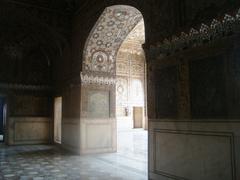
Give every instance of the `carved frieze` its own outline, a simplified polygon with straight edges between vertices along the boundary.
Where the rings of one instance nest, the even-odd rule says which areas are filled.
[[[105,85],[115,85],[116,83],[116,78],[112,77],[95,75],[91,74],[92,75],[81,73],[81,79],[82,85],[90,84]]]
[[[203,23],[200,28],[201,29],[197,30],[193,28],[191,28],[189,33],[182,32],[180,36],[173,35],[171,39],[166,39],[161,43],[154,47],[161,55],[161,57],[164,56],[175,53],[175,52],[194,47],[204,45],[202,44],[207,43],[233,34],[240,33],[240,8],[237,13],[233,16],[226,14],[222,20],[213,19],[211,24],[209,25]]]

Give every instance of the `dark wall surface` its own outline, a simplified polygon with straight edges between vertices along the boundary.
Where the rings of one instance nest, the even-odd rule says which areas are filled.
[[[157,107],[157,117],[160,118],[168,117],[169,118],[176,118],[178,115],[178,88],[178,67],[176,66],[172,66],[160,70],[157,73],[156,79],[157,79],[156,91]]]
[[[240,103],[240,72],[239,74],[240,57],[238,43],[239,36],[229,38],[225,38],[224,40],[212,43],[209,45],[203,45],[200,47],[176,53],[167,57],[155,61],[156,63],[152,71],[151,71],[155,85],[156,105],[155,109],[158,118],[172,118],[181,119],[182,109],[190,108],[185,117],[189,117],[186,119],[239,119],[240,117],[239,107]],[[184,60],[184,69],[182,66]]]
[[[0,98],[0,134],[3,134],[3,111],[4,103],[4,99],[2,98]]]
[[[190,62],[190,82],[191,104],[191,112],[192,118],[227,118],[227,112],[226,85],[225,76],[227,75],[225,72],[225,62],[223,57],[219,56],[209,57],[202,59],[198,60],[194,60]]]

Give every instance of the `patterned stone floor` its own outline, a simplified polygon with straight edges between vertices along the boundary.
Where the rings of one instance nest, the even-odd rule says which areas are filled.
[[[142,130],[134,130],[132,131],[127,130],[119,132],[118,143],[119,148],[117,153],[82,156],[73,155],[62,151],[56,147],[43,145],[7,147],[9,146],[0,145],[0,180],[13,180],[17,179],[24,180],[63,180],[61,179],[70,180],[147,180],[147,132]]]

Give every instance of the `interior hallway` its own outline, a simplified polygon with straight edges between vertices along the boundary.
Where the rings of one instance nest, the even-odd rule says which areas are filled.
[[[118,141],[119,150],[117,153],[93,155],[80,156],[69,154],[61,150],[55,146],[38,145],[34,146],[8,146],[0,145],[0,179],[15,180],[15,179],[26,180],[62,180],[60,179],[75,180],[79,179],[86,180],[104,180],[108,179],[115,180],[143,180],[147,179],[147,132],[142,130],[126,130],[119,132]]]

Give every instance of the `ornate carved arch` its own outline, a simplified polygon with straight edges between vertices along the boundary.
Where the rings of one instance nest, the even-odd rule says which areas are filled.
[[[83,54],[83,65],[81,77],[83,83],[89,82],[94,83],[98,82],[103,83],[107,83],[106,79],[110,78],[108,83],[113,83],[113,79],[116,73],[116,58],[118,50],[125,39],[132,30],[143,18],[142,14],[135,8],[130,6],[122,5],[116,5],[108,7],[104,10],[102,14],[93,28],[86,42]]]

